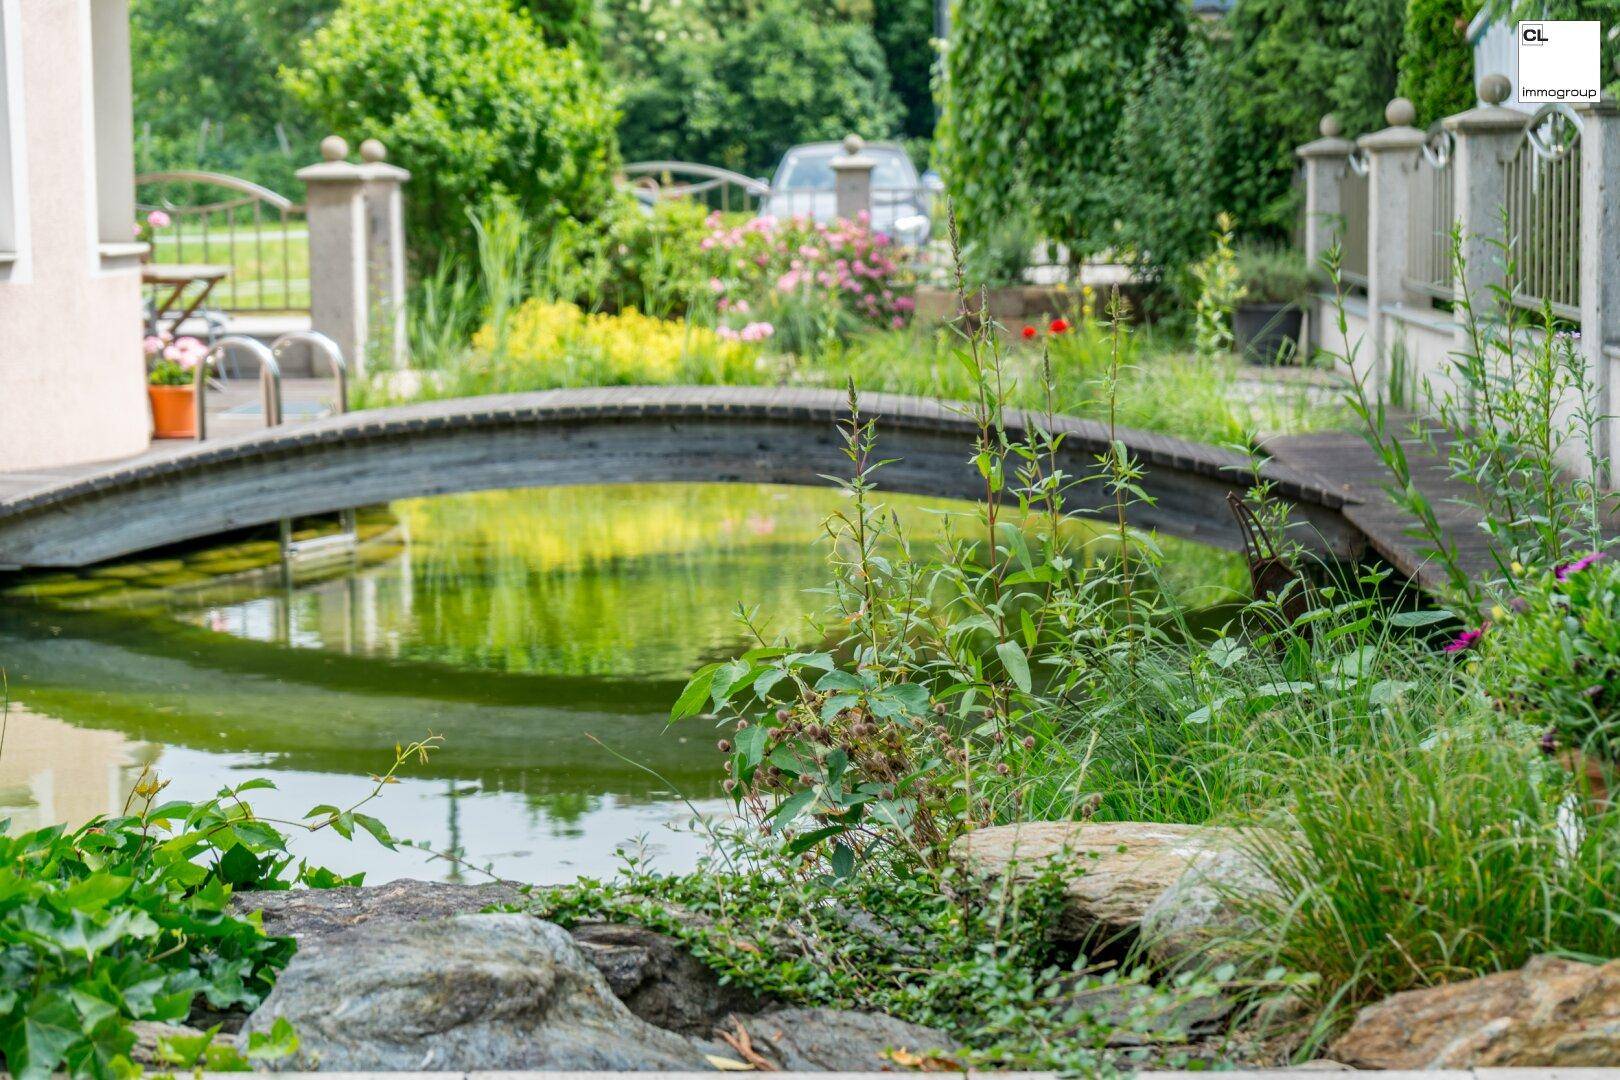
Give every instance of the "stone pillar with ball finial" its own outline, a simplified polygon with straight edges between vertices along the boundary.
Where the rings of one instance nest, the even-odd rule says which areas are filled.
[[[380,359],[394,368],[402,367],[406,359],[405,318],[406,290],[404,204],[402,187],[410,178],[409,171],[387,163],[385,145],[376,139],[366,139],[360,144],[367,220],[366,256],[372,338],[370,349],[373,359]]]
[[[1321,137],[1296,149],[1296,154],[1303,162],[1305,193],[1304,248],[1308,264],[1314,269],[1340,235],[1343,222],[1342,186],[1349,172],[1349,160],[1356,148],[1354,143],[1342,137],[1342,125],[1336,116],[1329,114],[1322,116],[1319,127]]]
[[[1455,222],[1461,233],[1462,274],[1453,281],[1458,301],[1465,299],[1478,312],[1487,316],[1496,304],[1492,289],[1504,283],[1505,262],[1502,244],[1506,240],[1507,166],[1525,132],[1526,114],[1502,106],[1512,89],[1510,80],[1503,74],[1486,75],[1477,86],[1481,106],[1444,118],[1442,127],[1452,135],[1451,162]]]
[[[347,162],[349,147],[345,139],[333,134],[321,141],[322,162],[300,169],[296,175],[306,186],[311,328],[329,337],[339,347],[351,371],[364,371],[369,334],[370,312],[367,265],[369,227],[364,190],[370,175],[366,167]]]
[[[864,153],[864,142],[858,135],[850,134],[842,142],[843,153],[833,159],[831,165],[835,175],[835,214],[840,219],[856,220],[864,213],[869,216],[872,204],[872,174],[876,164],[876,160]]]
[[[1399,327],[1395,314],[1398,309],[1416,304],[1424,297],[1408,290],[1405,284],[1410,228],[1410,208],[1419,156],[1426,139],[1424,132],[1413,126],[1415,108],[1408,99],[1397,97],[1387,104],[1385,115],[1388,127],[1358,138],[1357,144],[1367,157],[1368,197],[1367,299],[1369,332],[1357,366],[1372,377],[1372,385],[1381,395],[1389,390],[1390,357]]]

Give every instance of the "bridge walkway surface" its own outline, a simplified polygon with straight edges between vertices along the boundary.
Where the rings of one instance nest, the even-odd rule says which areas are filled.
[[[78,566],[276,520],[409,497],[490,488],[629,481],[724,481],[821,485],[848,470],[836,424],[847,412],[843,391],[800,388],[686,387],[607,387],[471,398],[324,416],[333,387],[329,381],[287,381],[285,424],[264,430],[255,385],[241,380],[213,398],[208,442],[169,441],[129,460],[0,476],[0,566]],[[1270,439],[1267,473],[1280,497],[1292,503],[1303,541],[1335,558],[1379,557],[1427,589],[1445,582],[1405,514],[1384,493],[1388,473],[1359,434],[1328,433]],[[1248,485],[1248,460],[1238,453],[1157,433],[1120,431],[1156,503],[1132,509],[1133,525],[1233,550],[1243,540],[1225,505],[1225,495]],[[973,426],[952,403],[878,394],[863,398],[863,409],[878,422],[878,457],[898,459],[879,475],[880,486],[890,491],[973,499],[983,486],[968,459]],[[1407,447],[1420,481],[1471,571],[1491,569],[1476,512],[1459,503],[1468,490],[1450,477],[1441,460],[1414,442]],[[1090,473],[1107,444],[1107,428],[1095,422],[1060,416],[1056,426],[1065,436],[1062,467],[1073,476]],[[1072,504],[1105,510],[1109,500],[1099,483],[1077,489]],[[1014,439],[1039,419],[1012,413],[1007,424]]]
[[[1278,462],[1300,472],[1314,475],[1335,486],[1345,499],[1344,518],[1362,534],[1373,554],[1426,591],[1435,592],[1446,586],[1448,576],[1433,554],[1431,542],[1418,532],[1419,522],[1387,493],[1394,478],[1384,461],[1361,432],[1328,432],[1303,435],[1276,436],[1264,441],[1263,450]],[[1411,431],[1412,415],[1393,414],[1387,424],[1405,452],[1416,488],[1429,500],[1448,544],[1455,548],[1461,568],[1474,579],[1489,577],[1499,572],[1474,501],[1478,498],[1476,487],[1452,476],[1446,459],[1448,436],[1433,431],[1434,448]]]
[[[0,503],[32,491],[46,489],[112,469],[178,455],[194,450],[198,444],[190,439],[155,439],[147,451],[126,458],[45,469],[0,471]],[[206,401],[209,439],[248,435],[265,428],[259,382],[248,377],[230,380],[223,388],[210,390]],[[283,426],[309,422],[335,413],[337,392],[331,378],[289,379],[282,379]]]

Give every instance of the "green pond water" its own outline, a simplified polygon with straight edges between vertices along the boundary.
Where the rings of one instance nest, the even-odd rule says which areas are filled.
[[[715,735],[699,721],[667,730],[668,709],[692,668],[748,647],[734,614],[739,603],[756,604],[767,626],[808,644],[826,573],[820,523],[840,504],[837,492],[742,485],[624,485],[480,493],[409,501],[362,512],[360,550],[302,563],[284,576],[272,540],[255,538],[78,572],[0,581],[0,664],[10,689],[0,767],[0,817],[17,829],[120,811],[144,768],[170,781],[166,796],[197,797],[253,776],[269,776],[278,788],[253,797],[261,814],[296,817],[313,804],[357,801],[398,744],[437,732],[446,745],[373,805],[394,831],[508,876],[543,883],[613,872],[621,850],[637,850],[668,871],[690,867],[703,850],[692,814],[725,814]],[[323,833],[298,839],[297,854],[373,881],[403,876],[455,879],[465,873],[420,851],[393,852]],[[1228,599],[1244,580],[1236,557],[1172,543],[1167,565],[1177,587],[1213,604]],[[920,536],[945,527],[961,505],[895,498],[907,527]]]

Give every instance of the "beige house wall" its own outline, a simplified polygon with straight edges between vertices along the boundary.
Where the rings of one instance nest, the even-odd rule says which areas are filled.
[[[10,167],[13,251],[0,255],[0,471],[44,467],[127,456],[147,448],[150,432],[142,353],[138,250],[129,243],[132,221],[108,224],[123,204],[132,204],[134,192],[115,190],[131,180],[126,0],[0,0],[0,108],[5,108],[9,152],[0,153],[0,168]],[[107,108],[124,112],[108,121]],[[109,190],[98,193],[97,175]],[[97,102],[105,110],[98,126]]]

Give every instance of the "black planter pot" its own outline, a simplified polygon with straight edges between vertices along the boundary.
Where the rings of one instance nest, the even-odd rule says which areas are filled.
[[[1244,303],[1235,308],[1233,319],[1234,348],[1248,361],[1260,364],[1292,363],[1296,357],[1302,322],[1302,310],[1295,305],[1282,303]]]

